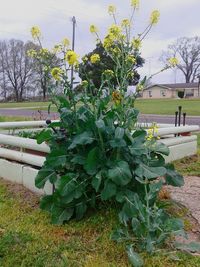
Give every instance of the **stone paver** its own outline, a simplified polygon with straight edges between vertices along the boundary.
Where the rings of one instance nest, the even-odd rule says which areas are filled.
[[[200,177],[192,176],[189,176],[185,177],[185,185],[182,187],[169,187],[171,198],[181,203],[185,206],[190,210],[191,214],[198,222],[200,225]]]

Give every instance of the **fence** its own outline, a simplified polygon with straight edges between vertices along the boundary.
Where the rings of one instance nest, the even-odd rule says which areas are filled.
[[[45,121],[29,121],[25,122],[4,122],[0,123],[0,177],[16,182],[21,183],[34,192],[50,194],[52,190],[52,186],[48,183],[43,191],[35,188],[34,181],[38,171],[45,161],[45,156],[50,150],[48,145],[44,143],[39,145],[36,140],[15,136],[18,131],[31,130],[35,129],[40,131],[43,127],[47,127]],[[199,131],[199,126],[195,125],[191,126],[183,126],[175,127],[171,125],[163,125],[158,125],[159,127],[157,135],[161,137],[161,139],[157,141],[163,143],[169,147],[170,151],[170,155],[166,159],[167,162],[179,159],[188,156],[194,155],[197,151],[197,136],[190,133]]]

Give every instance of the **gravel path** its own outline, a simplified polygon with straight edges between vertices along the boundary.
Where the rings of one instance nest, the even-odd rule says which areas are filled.
[[[200,177],[194,176],[188,176],[186,177],[185,178],[185,184],[184,186],[179,188],[173,187],[169,187],[171,198],[181,203],[185,206],[190,210],[191,214],[198,222],[200,225]]]

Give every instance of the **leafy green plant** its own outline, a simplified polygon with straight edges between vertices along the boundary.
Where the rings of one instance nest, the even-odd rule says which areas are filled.
[[[81,82],[84,90],[78,93],[72,90],[68,81],[66,63],[62,69],[58,67],[54,68],[51,73],[55,80],[55,87],[60,85],[64,90],[64,96],[52,95],[52,101],[56,106],[60,115],[60,121],[55,123],[48,122],[50,129],[43,130],[37,137],[38,143],[47,142],[50,147],[50,151],[42,168],[35,179],[37,188],[43,188],[48,180],[54,187],[52,195],[46,195],[41,200],[40,207],[50,212],[53,224],[61,224],[73,218],[80,219],[85,215],[88,210],[97,209],[101,203],[115,203],[119,210],[119,219],[123,227],[115,231],[111,237],[115,240],[123,240],[127,242],[127,251],[130,262],[135,266],[142,266],[142,260],[134,250],[145,250],[151,253],[167,239],[171,234],[182,233],[183,225],[180,220],[172,218],[159,204],[158,195],[164,184],[179,186],[183,185],[183,178],[174,170],[173,165],[166,165],[164,156],[169,154],[168,148],[161,143],[157,142],[157,129],[155,125],[147,131],[137,126],[138,111],[134,106],[135,99],[145,83],[146,77],[138,84],[135,92],[128,94],[129,77],[135,74],[138,67],[135,55],[139,55],[139,50],[141,42],[158,19],[159,15],[158,11],[153,11],[149,24],[145,31],[132,40],[130,35],[132,18],[137,7],[137,1],[132,1],[132,16],[130,20],[126,19],[122,21],[121,26],[115,24],[110,27],[106,36],[101,42],[96,28],[93,24],[89,30],[96,35],[113,62],[113,70],[104,70],[101,75],[101,85],[97,89],[91,79]],[[70,66],[75,65],[77,68],[77,56],[75,52],[67,50],[64,59]],[[99,54],[92,54],[90,60],[90,64],[97,64],[101,59]],[[116,23],[115,12],[115,7],[110,6],[109,11]]]
[[[26,138],[37,139],[38,134],[39,136],[40,131],[30,131],[32,130],[28,131],[23,131],[23,130],[19,132],[18,135],[20,137]]]

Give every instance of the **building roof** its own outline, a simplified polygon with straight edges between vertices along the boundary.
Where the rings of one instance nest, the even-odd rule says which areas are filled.
[[[146,89],[152,88],[152,87],[156,86],[168,89],[189,89],[198,88],[198,84],[197,82],[195,83],[183,83],[167,84],[153,84],[145,88]]]

